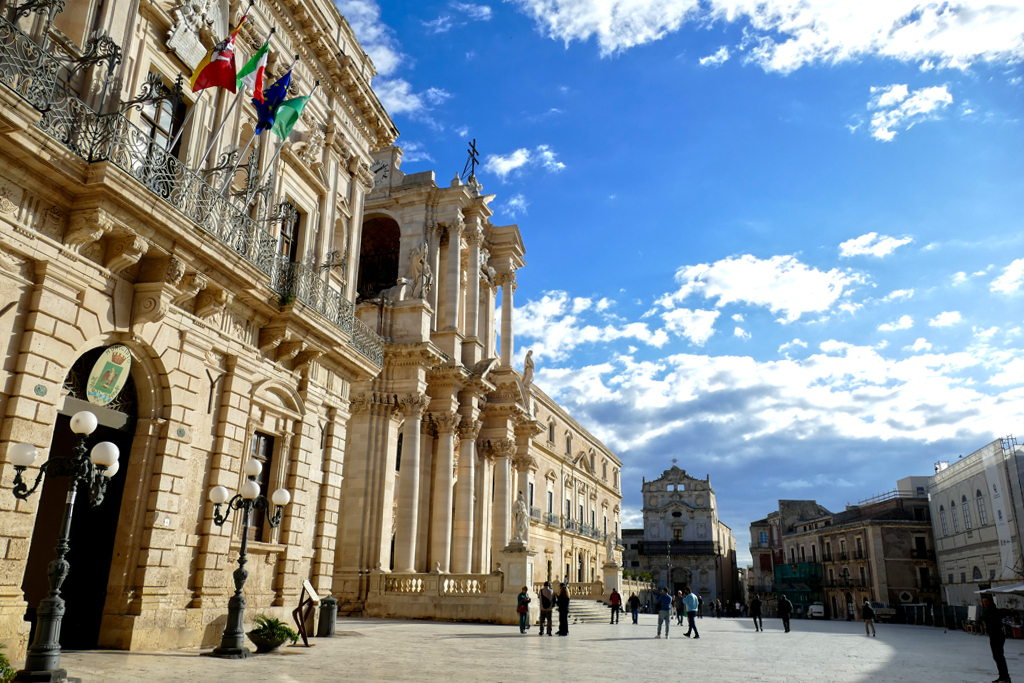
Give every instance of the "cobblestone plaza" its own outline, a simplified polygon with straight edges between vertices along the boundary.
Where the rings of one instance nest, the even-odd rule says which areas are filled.
[[[987,638],[931,627],[879,625],[877,638],[865,638],[861,622],[793,621],[793,632],[784,634],[779,619],[765,620],[765,633],[755,633],[748,619],[699,619],[700,640],[683,638],[684,629],[673,625],[670,640],[655,639],[656,616],[641,614],[639,626],[630,625],[628,616],[619,625],[585,624],[570,626],[570,637],[535,637],[536,628],[521,636],[515,627],[477,624],[365,619],[340,619],[336,638],[311,640],[310,650],[300,646],[281,649],[280,653],[230,661],[201,657],[195,649],[160,653],[136,652],[67,652],[62,661],[70,675],[81,677],[84,682],[133,683],[139,680],[170,682],[214,679],[222,683],[279,683],[333,681],[475,681],[627,681],[637,683],[672,680],[843,683],[892,682],[971,683],[996,677]],[[1008,640],[1005,647],[1011,676],[1024,676],[1024,641]]]

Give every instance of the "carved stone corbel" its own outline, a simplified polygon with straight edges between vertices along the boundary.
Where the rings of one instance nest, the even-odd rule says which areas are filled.
[[[315,361],[322,356],[325,352],[319,349],[308,349],[297,355],[293,364],[293,371],[295,372],[304,373],[311,363]]]
[[[209,279],[204,273],[194,272],[184,276],[179,286],[180,294],[171,302],[175,305],[180,306],[197,295],[201,291],[207,287]]]
[[[68,228],[65,234],[64,243],[78,254],[84,246],[97,242],[114,229],[115,224],[112,218],[102,209],[89,209],[72,212],[69,218]]]
[[[267,354],[274,349],[290,338],[290,333],[286,328],[282,327],[269,328],[265,327],[260,330],[258,343],[258,347],[262,353]]]
[[[119,236],[108,240],[104,262],[105,267],[114,273],[120,273],[134,265],[145,255],[149,248],[149,242],[133,232],[127,232]]]
[[[299,338],[294,340],[283,341],[278,345],[277,362],[284,362],[294,358],[305,349],[306,345],[304,341]]]
[[[148,282],[134,284],[134,296],[132,310],[132,326],[154,322],[158,322],[163,319],[170,308],[176,296],[180,294],[179,290],[172,284],[165,282]]]
[[[230,302],[232,297],[228,291],[223,289],[219,289],[207,288],[196,297],[195,316],[205,319],[208,319],[217,313],[221,313]]]

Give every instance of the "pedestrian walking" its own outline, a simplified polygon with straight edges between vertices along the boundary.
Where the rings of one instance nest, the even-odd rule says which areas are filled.
[[[549,581],[546,581],[540,593],[540,636],[544,636],[544,629],[545,621],[547,624],[547,635],[552,636],[552,619],[556,596]]]
[[[698,618],[703,618],[703,612],[704,602],[702,596],[698,596],[698,605],[697,614]]]
[[[686,594],[684,597],[684,602],[688,624],[688,630],[684,635],[690,638],[692,633],[694,639],[699,639],[699,633],[696,628],[695,617],[699,612],[700,598],[692,592],[688,585],[683,589]]]
[[[663,587],[660,594],[656,599],[658,611],[658,630],[656,638],[661,638],[662,623],[664,623],[665,631],[665,638],[669,639],[669,629],[671,618],[672,598],[668,591],[668,587]]]
[[[1011,612],[996,607],[992,598],[987,595],[983,597],[982,620],[989,638],[992,655],[998,669],[998,678],[992,683],[1010,683],[1010,678],[1004,654],[1005,636],[1002,618],[1010,616]]]
[[[677,625],[681,626],[686,612],[685,606],[683,600],[683,596],[682,591],[677,591],[676,595],[673,601],[673,605],[675,609],[677,620]]]
[[[862,616],[865,626],[866,636],[872,637],[876,637],[875,628],[875,613],[867,598],[865,598],[862,608]]]
[[[518,596],[517,603],[517,611],[519,615],[519,624],[521,633],[525,633],[529,626],[529,603],[532,601],[528,595],[528,589],[525,585]]]
[[[627,602],[627,606],[632,615],[632,622],[634,625],[638,624],[638,616],[640,605],[640,600],[634,591]]]
[[[559,628],[558,635],[563,636],[568,636],[568,617],[570,598],[566,585],[562,582],[557,598],[557,606],[559,617]]]
[[[750,613],[754,623],[756,632],[763,632],[762,607],[762,602],[756,594],[750,604]]]
[[[617,590],[613,589],[610,596],[611,612],[611,624],[617,624],[619,621],[619,616],[622,602],[621,597]]]
[[[785,632],[790,633],[790,620],[794,606],[787,596],[783,595],[779,597],[777,604],[777,611],[782,620]]]

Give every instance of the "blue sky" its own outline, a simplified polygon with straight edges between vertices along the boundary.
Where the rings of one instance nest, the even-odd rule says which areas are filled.
[[[1024,430],[1024,2],[921,4],[896,0],[850,2],[779,0],[513,0],[485,3],[336,0],[379,68],[373,85],[401,131],[406,173],[432,169],[443,183],[463,169],[467,139],[475,138],[484,163],[477,176],[494,199],[495,224],[518,223],[529,251],[516,295],[518,357],[533,347],[538,382],[624,460],[624,522],[638,522],[641,477],[656,477],[675,459],[694,476],[711,475],[721,518],[735,530],[741,563],[748,557],[748,524],[773,509],[778,498],[813,498],[832,510],[893,488],[899,477],[932,473],[933,462],[968,454],[994,438]]]

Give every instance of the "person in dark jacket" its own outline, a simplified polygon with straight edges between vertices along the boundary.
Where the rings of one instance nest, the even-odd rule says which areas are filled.
[[[557,606],[559,617],[559,625],[558,636],[568,636],[568,616],[570,599],[566,584],[562,583],[557,598]]]
[[[793,609],[793,603],[784,595],[779,597],[777,604],[777,611],[783,622],[784,630],[786,633],[790,632],[790,619]]]
[[[634,625],[638,624],[638,615],[640,607],[640,600],[634,591],[627,602],[627,606],[632,615],[632,622]]]
[[[869,600],[865,598],[862,608],[862,616],[865,626],[866,636],[876,637],[875,628],[875,613],[869,602]]]
[[[525,585],[517,598],[517,611],[519,615],[519,624],[521,633],[525,633],[529,626],[529,605],[531,600],[528,594],[528,589]]]
[[[756,632],[758,631],[763,632],[762,607],[762,602],[756,594],[750,604],[750,614],[754,622]]]
[[[1010,683],[1010,678],[1004,654],[1005,635],[1003,625],[1003,618],[1009,616],[1011,612],[996,607],[991,597],[985,596],[983,600],[983,610],[981,619],[984,624],[989,638],[992,655],[998,669],[998,677],[993,683]]]
[[[621,602],[621,597],[617,590],[613,589],[610,596],[611,616],[610,624],[617,624],[619,620],[619,615],[621,608],[622,600]]]

